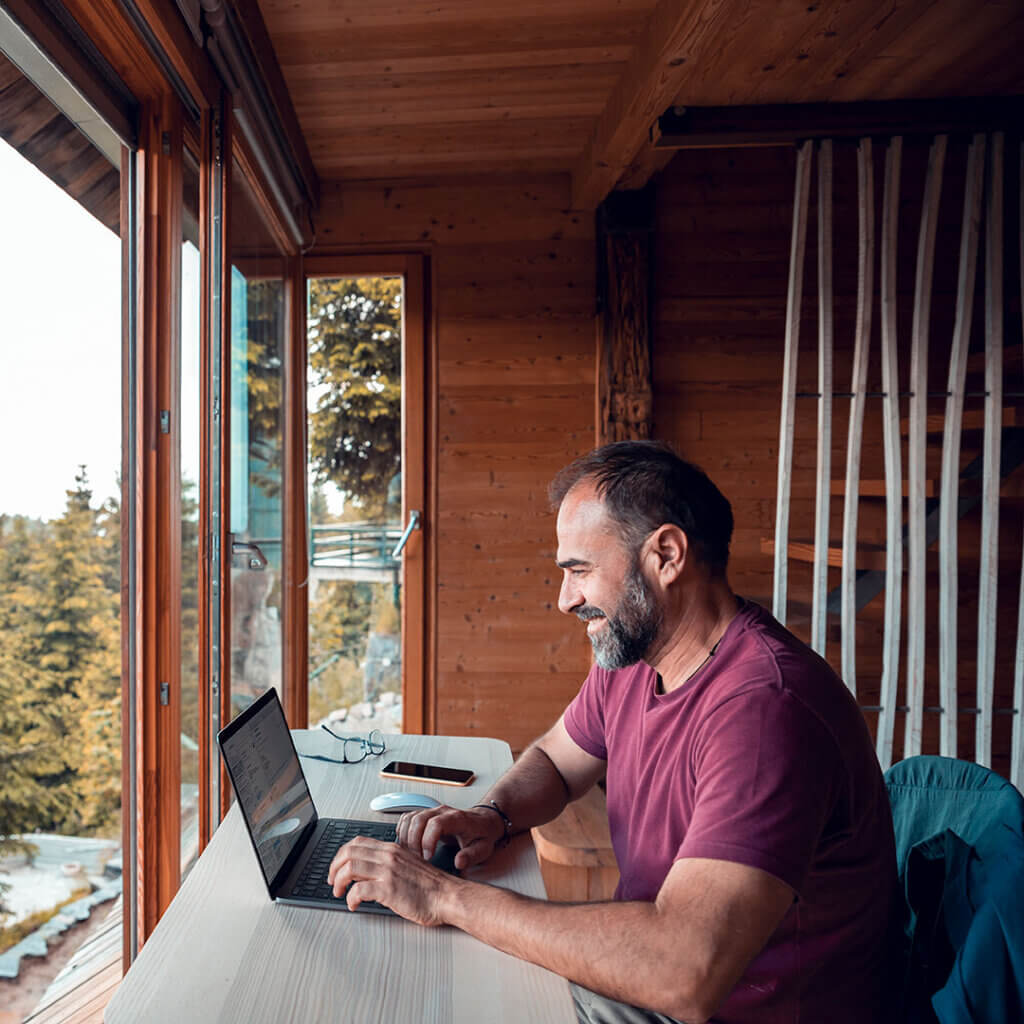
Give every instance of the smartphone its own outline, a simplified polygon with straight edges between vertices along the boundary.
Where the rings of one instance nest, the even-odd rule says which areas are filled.
[[[405,761],[392,761],[385,765],[379,773],[384,777],[404,779],[415,781],[424,781],[459,786],[464,786],[470,783],[475,776],[472,770],[422,764]]]

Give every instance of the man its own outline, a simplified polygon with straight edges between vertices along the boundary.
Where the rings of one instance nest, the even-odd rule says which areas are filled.
[[[337,895],[353,882],[347,901],[379,900],[403,916],[426,925],[451,924],[504,951],[549,968],[573,981],[578,1013],[583,1021],[862,1022],[879,1020],[896,865],[889,803],[866,725],[847,689],[827,665],[760,608],[733,595],[725,575],[733,519],[729,504],[706,476],[658,443],[624,442],[601,448],[564,469],[552,484],[562,582],[558,608],[585,621],[597,664],[562,717],[494,786],[483,805],[466,812],[444,807],[400,818],[398,845],[358,839],[339,850],[328,873]],[[509,834],[549,821],[606,774],[611,835],[622,877],[614,902],[569,905],[548,903],[438,872],[425,862],[443,835],[458,839],[460,869],[479,863]]]

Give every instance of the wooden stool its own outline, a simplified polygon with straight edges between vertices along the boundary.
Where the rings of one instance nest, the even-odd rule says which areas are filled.
[[[549,899],[555,901],[598,901],[611,899],[619,879],[619,874],[609,832],[605,792],[595,785],[590,791],[577,801],[569,804],[558,818],[532,830],[533,837]]]

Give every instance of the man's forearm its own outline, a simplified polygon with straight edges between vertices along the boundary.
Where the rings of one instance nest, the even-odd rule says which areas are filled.
[[[445,921],[500,950],[543,967],[613,999],[660,1011],[687,1023],[707,1020],[708,1012],[698,1005],[699,981],[691,968],[700,957],[688,957],[673,928],[666,928],[656,904],[643,902],[560,904],[531,899],[504,889],[465,881],[453,883],[442,907]]]
[[[571,798],[565,781],[548,755],[536,743],[531,745],[489,791],[484,799],[484,805],[493,800],[503,814],[512,822],[512,832],[522,832],[552,820],[560,814]]]

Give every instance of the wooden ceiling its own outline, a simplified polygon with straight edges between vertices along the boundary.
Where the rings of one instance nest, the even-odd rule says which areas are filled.
[[[114,232],[119,233],[120,199],[120,173],[77,127],[4,56],[0,53],[0,136],[10,145]]]
[[[574,206],[593,206],[643,155],[651,122],[671,104],[702,106],[1024,94],[1024,3],[1015,0],[652,0],[257,0],[320,179],[412,179],[522,172],[567,172],[573,175]]]

